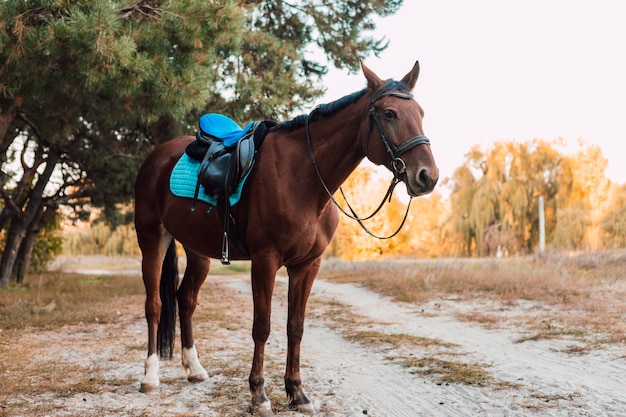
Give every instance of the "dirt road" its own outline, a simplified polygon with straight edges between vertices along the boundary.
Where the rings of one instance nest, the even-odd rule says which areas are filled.
[[[622,381],[626,371],[626,352],[618,348],[578,349],[576,340],[565,338],[554,340],[524,341],[524,332],[512,326],[486,326],[458,320],[459,313],[486,312],[512,317],[527,314],[541,314],[542,305],[521,302],[505,308],[488,302],[467,304],[452,300],[439,300],[420,305],[395,303],[369,291],[350,284],[337,284],[318,279],[313,288],[302,349],[303,379],[308,394],[321,416],[626,416],[626,390]],[[23,403],[23,416],[247,416],[247,378],[253,347],[250,335],[252,309],[248,276],[211,276],[204,286],[196,316],[197,345],[201,361],[208,371],[211,380],[198,384],[187,383],[181,370],[179,344],[173,361],[161,361],[161,393],[149,396],[138,393],[145,355],[146,331],[142,305],[117,306],[117,322],[68,326],[59,331],[24,334],[21,343],[26,352],[34,352],[32,359],[43,368],[78,362],[81,372],[89,373],[94,384],[82,388],[78,385],[66,393],[34,392],[28,396],[1,399]],[[285,351],[286,293],[285,278],[278,278],[273,309],[273,328],[266,352],[266,385],[277,416],[299,415],[287,409],[282,386]],[[441,375],[454,364],[470,366],[485,378],[478,380],[451,382]],[[74,378],[71,374],[59,374],[58,378]],[[47,404],[46,413],[39,412],[42,404]],[[26,380],[41,376],[25,375]],[[387,340],[383,335],[396,336]]]

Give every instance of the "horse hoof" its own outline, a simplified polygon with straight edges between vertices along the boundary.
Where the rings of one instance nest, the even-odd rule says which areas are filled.
[[[311,415],[309,416],[315,415],[316,411],[312,403],[308,403],[304,404],[290,404],[290,409],[294,411],[297,411],[302,414],[307,415]]]
[[[206,381],[208,379],[208,375],[206,374],[199,374],[195,375],[191,375],[188,377],[188,381],[192,383],[198,383]]]
[[[155,394],[159,392],[159,386],[154,384],[142,383],[141,382],[140,390],[138,390],[142,393],[147,394]]]
[[[273,417],[275,413],[273,413],[270,401],[268,400],[256,405],[252,404],[250,404],[250,411],[253,416],[264,417]]]

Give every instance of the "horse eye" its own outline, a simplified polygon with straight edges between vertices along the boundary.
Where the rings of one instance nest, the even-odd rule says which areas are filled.
[[[396,119],[397,117],[397,115],[395,111],[389,109],[385,109],[383,113],[386,119]]]

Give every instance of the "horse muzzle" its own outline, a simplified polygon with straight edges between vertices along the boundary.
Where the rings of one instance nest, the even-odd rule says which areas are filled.
[[[427,166],[420,166],[414,173],[407,169],[403,176],[404,181],[407,187],[407,192],[411,197],[415,197],[427,194],[432,192],[439,178],[439,169],[435,166],[431,167]]]

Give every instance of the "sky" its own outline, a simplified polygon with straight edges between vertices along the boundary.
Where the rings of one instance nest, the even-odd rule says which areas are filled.
[[[421,72],[414,91],[416,99],[425,110],[424,129],[432,144],[432,150],[440,170],[440,178],[450,177],[456,168],[463,164],[465,154],[476,144],[487,150],[494,141],[511,140],[522,142],[536,138],[550,141],[559,137],[566,140],[569,152],[579,150],[578,139],[599,146],[608,162],[605,175],[616,183],[626,183],[626,9],[626,0],[527,0],[523,1],[483,0],[406,0],[397,14],[379,20],[374,36],[389,39],[389,46],[379,57],[371,56],[363,61],[382,78],[401,79],[412,67],[416,60],[420,61]],[[364,75],[333,69],[323,79],[328,91],[321,102],[331,101],[365,87]]]

